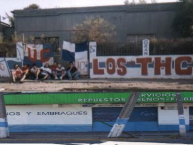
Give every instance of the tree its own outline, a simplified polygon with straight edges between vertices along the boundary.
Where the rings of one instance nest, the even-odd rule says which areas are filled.
[[[184,37],[189,37],[193,35],[193,2],[188,2],[184,3],[182,8],[177,15],[174,20],[173,25],[174,30],[178,32]]]
[[[133,1],[129,4],[135,5],[136,4],[135,0],[131,0]]]
[[[129,0],[125,0],[124,3],[125,5],[129,5]]]
[[[139,0],[139,3],[142,4],[146,4],[146,0]]]
[[[39,5],[35,4],[33,4],[29,5],[29,6],[24,8],[24,10],[28,10],[41,9]]]
[[[157,0],[151,0],[151,3],[157,3]]]
[[[97,17],[89,17],[84,20],[82,24],[76,24],[73,28],[73,41],[77,43],[78,43],[86,41],[97,41],[95,42],[101,43],[113,41],[113,37],[116,35],[115,26],[111,24],[106,20],[99,16]]]
[[[15,21],[14,22],[14,17],[11,16],[6,13],[7,18],[9,19],[9,24],[10,22],[11,27],[14,27]]]

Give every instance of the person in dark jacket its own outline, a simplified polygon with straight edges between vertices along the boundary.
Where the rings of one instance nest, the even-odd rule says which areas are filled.
[[[72,79],[77,80],[79,78],[80,74],[80,73],[76,67],[75,67],[73,62],[70,62],[69,65],[70,66],[66,69],[66,73],[69,79],[72,80]]]

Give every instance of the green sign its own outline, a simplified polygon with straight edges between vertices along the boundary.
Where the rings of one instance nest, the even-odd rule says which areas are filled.
[[[79,92],[81,93],[42,93],[22,94],[11,94],[5,95],[5,103],[8,104],[88,104],[92,103],[97,104],[101,104],[106,103],[104,104],[115,103],[125,103],[129,97],[131,93],[130,92],[126,92],[120,93],[121,92],[107,93],[96,93],[98,92],[90,93],[83,93]],[[141,92],[141,93],[138,99],[138,103],[159,103],[163,102],[168,103],[172,103],[176,102],[176,96],[175,92]],[[182,95],[183,102],[188,103],[193,102],[193,92],[181,92],[181,97]]]
[[[145,92],[141,93],[141,94],[138,100],[139,103],[160,103],[164,102],[167,103],[172,103],[177,102],[176,99],[176,93],[174,92]],[[193,92],[181,92],[181,95],[183,102],[193,102]]]

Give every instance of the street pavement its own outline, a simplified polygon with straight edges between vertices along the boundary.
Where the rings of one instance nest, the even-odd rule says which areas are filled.
[[[42,143],[67,144],[74,145],[81,144],[97,144],[104,145],[102,144],[115,145],[122,145],[126,144],[141,145],[150,145],[159,144],[157,145],[164,144],[193,144],[193,132],[187,132],[187,133],[186,137],[180,137],[177,132],[129,132],[126,134],[122,134],[121,137],[117,138],[107,138],[108,134],[108,132],[92,132],[74,133],[70,132],[72,133],[10,133],[10,138],[0,139],[0,143],[30,143]]]

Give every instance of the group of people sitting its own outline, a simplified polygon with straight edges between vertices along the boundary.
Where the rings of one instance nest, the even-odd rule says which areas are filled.
[[[11,74],[13,82],[19,81],[22,82],[26,79],[33,79],[37,80],[40,79],[44,80],[49,79],[53,79],[57,80],[59,79],[61,80],[65,78],[65,77],[71,80],[73,79],[76,80],[79,78],[80,74],[80,73],[76,67],[75,66],[73,62],[71,62],[70,61],[69,66],[66,70],[61,64],[54,62],[54,64],[50,66],[47,62],[43,67],[37,67],[36,63],[31,66],[30,66],[26,64],[22,64],[24,65],[20,68],[18,64],[16,64],[14,65],[14,69],[11,70]]]

